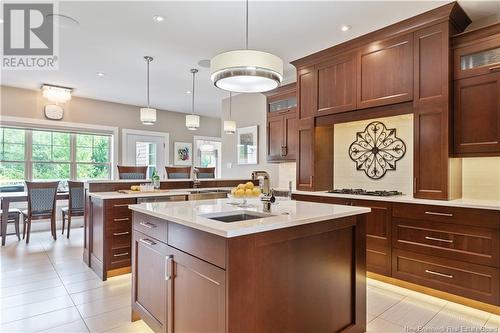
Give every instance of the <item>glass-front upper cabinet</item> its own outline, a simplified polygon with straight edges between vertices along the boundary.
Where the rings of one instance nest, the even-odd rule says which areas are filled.
[[[269,103],[269,107],[268,110],[270,113],[277,112],[286,111],[290,109],[295,108],[297,105],[297,101],[296,96],[291,96],[288,98],[275,101]]]
[[[481,42],[461,47],[455,49],[455,79],[459,79],[479,75],[487,74],[495,72],[500,72],[500,37],[494,38]]]

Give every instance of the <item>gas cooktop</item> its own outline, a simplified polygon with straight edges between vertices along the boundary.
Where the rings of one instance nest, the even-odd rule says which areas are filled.
[[[398,191],[376,190],[353,189],[352,189],[336,189],[328,191],[328,193],[347,194],[358,195],[379,196],[394,196],[403,195],[403,193]]]

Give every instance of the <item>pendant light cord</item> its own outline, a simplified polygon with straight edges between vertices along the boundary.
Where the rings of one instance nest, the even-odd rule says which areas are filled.
[[[232,120],[232,92],[230,92],[229,108],[229,118],[230,116],[229,120]]]
[[[249,0],[246,0],[246,48],[248,51],[248,46],[249,32],[248,34],[249,21],[248,16]]]
[[[195,77],[197,70],[193,70],[195,69],[191,70],[193,76],[192,87],[192,113],[194,116],[195,104]]]
[[[150,60],[148,59],[146,59],[147,63],[147,106],[149,109],[150,105],[150,81],[149,72]]]

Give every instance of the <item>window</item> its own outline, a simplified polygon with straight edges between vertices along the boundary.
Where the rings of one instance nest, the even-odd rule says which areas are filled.
[[[148,166],[148,178],[150,178],[152,174],[156,170],[157,160],[157,144],[149,142],[142,142],[136,141],[136,166]]]
[[[82,133],[76,133],[30,129],[0,127],[0,186],[22,184],[25,179],[36,180],[66,180],[109,179],[111,174],[111,136]]]
[[[195,166],[206,167],[215,167],[216,178],[220,178],[221,168],[221,159],[220,155],[222,149],[220,141],[204,139],[199,139],[195,137],[195,148],[197,153],[195,157]]]
[[[83,134],[76,134],[76,178],[80,180],[93,179],[108,179],[110,176],[110,137],[106,136]]]
[[[0,128],[0,185],[13,185],[22,183],[25,178],[25,170],[26,166],[25,159],[25,132],[23,129],[5,128]]]
[[[69,180],[71,177],[70,170],[71,156],[70,133],[52,132],[33,130],[32,133],[32,180]]]

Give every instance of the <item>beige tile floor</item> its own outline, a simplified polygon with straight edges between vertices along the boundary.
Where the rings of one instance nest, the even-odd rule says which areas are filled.
[[[130,322],[130,274],[101,281],[82,261],[83,228],[72,229],[70,241],[63,237],[54,242],[47,231],[33,233],[29,245],[16,241],[15,237],[9,235],[6,247],[0,248],[0,332],[113,332],[117,333],[140,332],[152,332],[143,321]],[[400,332],[497,332],[500,324],[500,316],[481,311],[373,280],[369,279],[367,289],[367,310],[368,332],[385,333]]]

